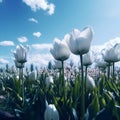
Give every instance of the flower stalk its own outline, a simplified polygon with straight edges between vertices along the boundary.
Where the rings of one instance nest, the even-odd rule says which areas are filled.
[[[64,74],[64,61],[60,61],[62,62],[62,79],[61,84],[63,88],[64,101],[65,102],[66,97],[65,96],[66,94],[65,87]]]
[[[81,91],[82,89],[81,94],[81,119],[83,120],[84,119],[85,109],[85,103],[84,99],[85,101],[84,90],[84,77],[83,64],[83,59],[82,55],[80,55],[81,67]]]

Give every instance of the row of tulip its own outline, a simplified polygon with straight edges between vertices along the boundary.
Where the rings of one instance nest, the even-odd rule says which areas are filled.
[[[29,49],[29,47],[20,45],[16,47],[16,51],[13,52],[15,59],[15,65],[19,70],[19,74],[15,71],[11,73],[11,71],[3,72],[0,73],[1,87],[0,93],[2,98],[0,98],[2,101],[0,104],[1,109],[8,111],[16,116],[17,118],[25,120],[41,120],[39,119],[46,120],[82,120],[84,119],[89,120],[93,119],[97,120],[114,119],[120,119],[119,112],[120,114],[120,101],[119,96],[120,86],[120,82],[116,82],[114,71],[114,63],[120,60],[119,51],[120,44],[117,44],[101,51],[101,59],[96,61],[97,67],[101,68],[105,70],[108,66],[108,71],[107,75],[105,74],[99,75],[95,81],[88,73],[88,67],[93,63],[92,54],[90,50],[91,44],[93,37],[93,30],[89,27],[85,27],[82,32],[75,28],[70,34],[66,35],[66,41],[60,41],[59,39],[55,39],[53,46],[50,50],[51,53],[56,60],[54,64],[59,64],[57,68],[50,70],[35,70],[31,69],[31,72],[26,70],[26,75],[23,71],[24,65],[27,61],[27,57]],[[65,72],[67,71],[64,65],[64,61],[68,59],[71,52],[76,55],[80,56],[81,67],[77,72],[72,65],[69,71],[69,78]],[[110,68],[111,64],[113,66],[113,70],[112,79],[110,76]],[[85,66],[85,70],[84,70],[83,66]]]

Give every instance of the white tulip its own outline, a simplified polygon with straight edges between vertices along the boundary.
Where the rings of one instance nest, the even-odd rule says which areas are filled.
[[[67,43],[72,53],[78,55],[84,54],[88,52],[90,48],[90,46],[93,36],[93,32],[91,28],[89,27],[87,27],[83,29],[84,30],[80,32],[78,29],[75,29],[71,32],[69,40],[67,40]]]
[[[29,73],[29,79],[32,80],[36,80],[37,78],[37,71],[35,70]]]
[[[59,120],[59,114],[54,104],[51,104],[47,105],[46,103],[46,109],[44,115],[44,120]]]
[[[93,63],[93,59],[92,52],[90,50],[88,53],[83,55],[83,65],[86,66],[91,65]]]
[[[48,76],[47,78],[46,76],[45,83],[46,81],[46,86],[49,87],[52,82],[53,84],[53,77],[52,76]]]
[[[58,78],[60,77],[60,73],[59,72],[55,72],[54,74],[55,78],[59,79]]]
[[[69,58],[70,54],[70,53],[69,49],[67,45],[64,41],[60,41],[59,39],[55,39],[53,46],[54,47],[50,49],[50,51],[54,58],[57,60],[63,61]]]
[[[96,62],[96,66],[99,67],[104,68],[108,66],[108,63],[104,61],[103,56],[101,54],[97,56]]]
[[[106,62],[116,62],[120,61],[120,45],[118,44],[115,45],[115,46],[105,50],[103,53],[103,57]]]
[[[23,45],[19,45],[16,47],[16,51],[13,52],[14,56],[17,61],[17,62],[22,63],[28,62],[27,61],[27,57],[29,49],[29,47],[27,46],[24,47]]]
[[[86,83],[86,89],[89,90],[90,90],[96,86],[95,83],[94,79],[88,75],[87,74]]]

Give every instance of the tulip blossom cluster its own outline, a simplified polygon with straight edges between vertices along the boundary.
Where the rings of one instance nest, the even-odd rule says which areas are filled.
[[[91,42],[93,38],[93,32],[91,28],[89,27],[84,28],[82,31],[77,30],[79,29],[74,29],[69,35],[65,36],[66,41],[67,45],[61,41],[57,39],[54,44],[52,49],[50,51],[53,56],[56,60],[58,60],[62,61],[62,65],[63,73],[62,71],[63,76],[63,80],[62,83],[64,83],[64,74],[63,61],[69,58],[70,54],[69,49],[73,54],[78,55],[80,56],[81,68],[81,92],[82,90],[81,95],[81,117],[83,120],[85,112],[85,111],[84,92],[85,88],[84,87],[84,79],[83,62],[83,55],[89,52],[91,44]],[[86,65],[90,65],[92,62],[91,55],[89,54],[85,56],[87,57],[84,57],[84,64]],[[89,56],[90,59],[89,60],[85,60],[87,59],[88,55]],[[63,94],[65,95],[65,93]],[[63,97],[65,98],[65,96]],[[86,85],[86,82],[85,83]],[[78,90],[79,92],[79,89]]]

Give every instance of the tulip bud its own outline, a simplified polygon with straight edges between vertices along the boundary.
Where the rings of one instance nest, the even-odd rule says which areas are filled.
[[[46,86],[49,87],[52,82],[53,84],[53,77],[52,76],[48,76],[47,78],[46,76],[46,80],[45,83],[46,81]]]
[[[46,109],[44,115],[44,120],[59,120],[59,114],[54,104],[48,104],[50,105],[46,104]]]
[[[66,41],[68,42],[67,43],[72,53],[76,55],[80,55],[85,54],[89,51],[91,42],[93,37],[93,32],[91,28],[89,27],[87,27],[83,29],[84,30],[80,32],[78,29],[74,29],[71,33],[70,35],[70,39]]]
[[[36,80],[37,78],[37,71],[35,70],[29,73],[29,79],[32,80]]]
[[[86,85],[86,89],[89,90],[93,89],[96,85],[95,86],[95,82],[93,78],[88,75],[87,74]]]
[[[17,62],[22,63],[22,64],[26,62],[27,62],[27,57],[29,49],[29,47],[27,46],[25,47],[21,45],[20,45],[16,47],[16,51],[13,52],[15,58]]]
[[[83,55],[83,65],[86,66],[91,65],[93,61],[92,52],[90,50],[88,53]]]
[[[69,58],[70,54],[69,48],[68,47],[66,43],[66,42],[58,40],[60,39],[55,39],[54,43],[53,48],[50,49],[50,51],[54,58],[57,60],[63,61]]]

